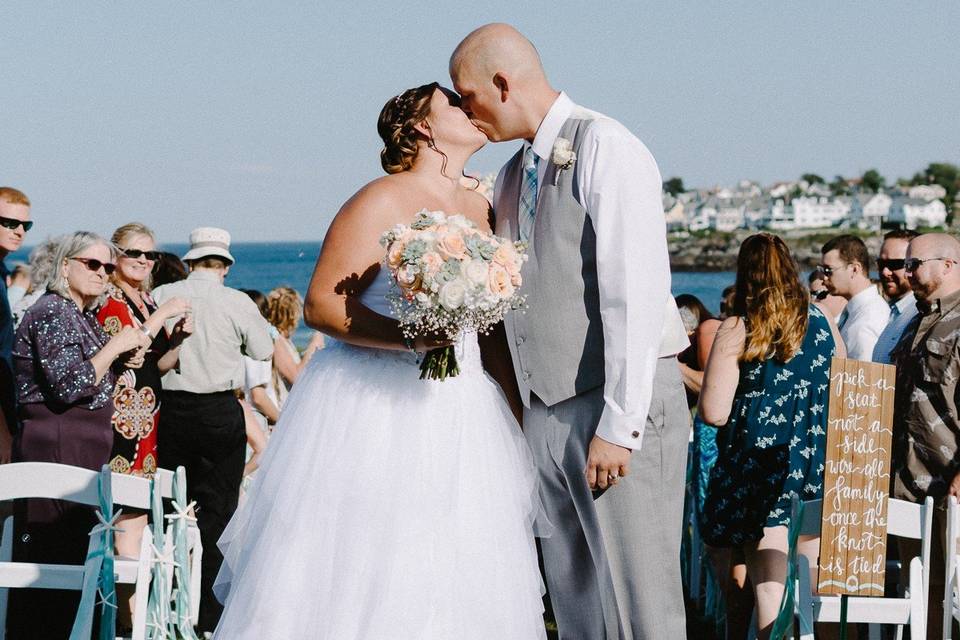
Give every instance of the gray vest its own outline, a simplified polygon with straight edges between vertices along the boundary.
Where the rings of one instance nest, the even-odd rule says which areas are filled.
[[[579,200],[575,166],[563,171],[550,161],[540,184],[533,234],[528,250],[529,260],[523,267],[521,293],[526,295],[527,310],[508,314],[505,319],[506,333],[523,402],[528,405],[531,391],[549,406],[604,384],[604,347],[596,266],[596,239],[592,222]],[[495,203],[496,234],[519,240],[518,203],[522,174],[522,148],[506,165],[499,197]],[[560,130],[559,137],[570,140],[578,157],[583,136],[593,121],[570,117]]]

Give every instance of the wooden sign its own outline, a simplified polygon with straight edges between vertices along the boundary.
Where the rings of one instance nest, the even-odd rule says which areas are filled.
[[[894,366],[833,357],[831,367],[818,586],[819,593],[864,596],[882,596],[884,592],[887,534],[887,502],[889,490],[895,372]]]

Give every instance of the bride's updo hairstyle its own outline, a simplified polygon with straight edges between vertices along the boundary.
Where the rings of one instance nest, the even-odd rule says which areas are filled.
[[[385,145],[380,154],[382,167],[389,175],[411,169],[418,154],[418,141],[424,138],[414,127],[424,121],[430,112],[430,102],[435,91],[441,86],[435,82],[407,90],[387,102],[381,111],[378,121],[378,132]]]

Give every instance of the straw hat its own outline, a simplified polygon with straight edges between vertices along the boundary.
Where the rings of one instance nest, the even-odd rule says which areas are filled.
[[[229,250],[231,237],[228,231],[213,227],[200,227],[193,230],[190,235],[190,250],[181,258],[186,262],[196,260],[210,256],[222,257],[232,264],[236,261]]]

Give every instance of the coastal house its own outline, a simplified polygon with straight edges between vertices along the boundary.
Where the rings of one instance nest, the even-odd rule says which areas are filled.
[[[723,200],[718,203],[716,215],[715,215],[713,228],[718,231],[732,231],[744,227],[744,219],[745,201],[741,198],[730,198],[732,199]]]
[[[887,221],[905,225],[909,229],[915,229],[919,227],[942,227],[946,225],[946,208],[942,200],[937,199],[931,200],[926,200],[918,198],[898,197],[893,200]]]
[[[788,230],[798,228],[795,222],[793,206],[788,204],[784,198],[780,197],[775,199],[771,202],[766,220],[766,226],[771,229],[776,230]]]
[[[907,196],[912,199],[926,200],[928,201],[938,199],[942,199],[946,197],[946,191],[944,187],[938,184],[930,184],[926,185],[919,185],[908,187]]]
[[[850,220],[862,228],[873,229],[879,229],[889,216],[892,198],[885,193],[867,193],[859,192],[851,198]]]
[[[838,226],[847,219],[851,208],[850,199],[833,198],[826,196],[802,196],[792,199],[793,215],[795,228],[818,228]]]
[[[684,203],[679,199],[667,194],[664,197],[664,208],[666,227],[668,232],[673,232],[686,230],[688,226]]]

